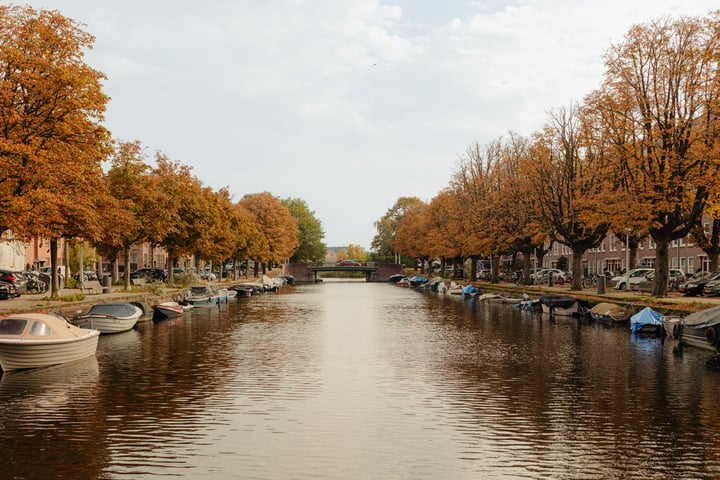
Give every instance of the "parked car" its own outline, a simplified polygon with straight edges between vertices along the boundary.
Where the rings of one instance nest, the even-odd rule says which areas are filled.
[[[679,285],[678,291],[686,296],[690,296],[703,295],[704,289],[708,283],[718,279],[720,279],[720,272],[700,272]]]
[[[547,268],[537,272],[534,279],[535,283],[548,283],[548,280],[551,274],[554,283],[562,284],[569,280],[566,272],[558,269],[551,268]]]
[[[203,279],[209,281],[213,281],[217,280],[217,277],[216,273],[215,273],[210,270],[204,270],[200,275],[201,279]]]
[[[490,281],[491,277],[491,270],[487,269],[482,269],[484,270],[479,270],[477,273],[477,277],[479,280]]]
[[[3,282],[0,282],[0,300],[6,300],[12,297],[18,296],[19,294],[16,287],[12,284],[7,283]]]
[[[654,271],[653,268],[644,268],[638,268],[631,270],[626,274],[622,274],[612,278],[610,285],[613,289],[620,290],[628,290],[628,284],[627,286],[628,278],[631,282],[633,279],[638,279],[638,281],[642,278],[644,278],[647,273]]]
[[[720,295],[720,275],[714,279],[710,281],[705,284],[702,291],[703,295],[708,296],[716,296]]]
[[[654,290],[655,284],[654,276],[655,272],[652,269],[651,271],[642,276],[638,276],[630,278],[630,289],[633,291],[649,292]],[[671,269],[668,276],[668,284],[682,282],[685,280],[685,274],[681,270]]]
[[[21,272],[10,270],[0,269],[0,282],[4,282],[13,286],[15,291],[14,296],[18,296],[23,293],[27,293],[26,286],[26,281],[24,277]]]
[[[361,264],[359,261],[352,259],[346,259],[337,263],[337,266],[361,266]]]

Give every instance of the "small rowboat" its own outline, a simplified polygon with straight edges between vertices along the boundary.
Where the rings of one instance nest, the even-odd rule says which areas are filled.
[[[158,321],[177,317],[183,314],[184,310],[183,306],[176,302],[164,302],[164,303],[153,305],[152,308],[154,312],[153,317],[153,321]]]

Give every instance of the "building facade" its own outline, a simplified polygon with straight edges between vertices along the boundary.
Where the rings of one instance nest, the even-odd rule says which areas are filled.
[[[583,256],[582,264],[583,270],[586,274],[600,273],[605,271],[618,272],[622,271],[626,268],[629,256],[623,239],[618,238],[615,234],[609,233],[603,240],[598,248],[588,250]],[[669,268],[678,269],[687,274],[692,274],[699,270],[709,271],[709,259],[707,254],[694,243],[691,236],[686,237],[672,242],[669,249]],[[630,269],[641,266],[654,267],[656,259],[656,245],[649,236],[640,243],[637,251],[635,264],[630,266]],[[556,268],[560,257],[566,257],[570,265],[572,261],[572,250],[567,246],[554,242],[549,252],[544,258],[542,267],[549,268]]]

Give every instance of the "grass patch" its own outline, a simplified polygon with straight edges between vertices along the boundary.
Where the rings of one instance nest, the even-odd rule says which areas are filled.
[[[76,294],[60,296],[52,297],[44,297],[43,300],[50,301],[72,302],[85,300],[86,296],[81,293],[74,293]]]

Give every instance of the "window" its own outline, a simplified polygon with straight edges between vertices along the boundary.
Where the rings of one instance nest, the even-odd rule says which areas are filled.
[[[703,271],[709,271],[710,265],[710,261],[708,256],[706,255],[700,255],[699,258],[701,269]]]
[[[56,334],[42,321],[35,321],[32,326],[29,334],[35,336],[51,336]]]
[[[4,319],[0,319],[0,335],[20,335],[24,330],[28,320],[22,319],[6,318]]]

